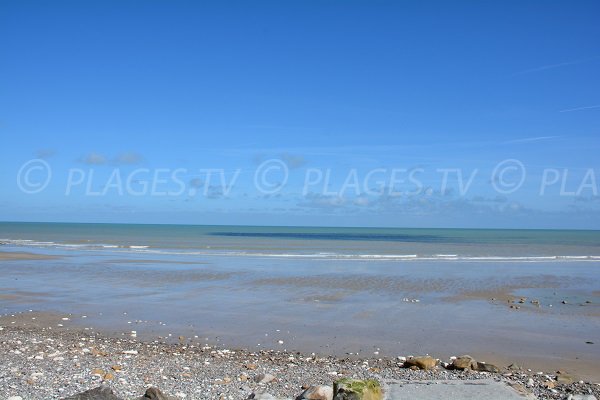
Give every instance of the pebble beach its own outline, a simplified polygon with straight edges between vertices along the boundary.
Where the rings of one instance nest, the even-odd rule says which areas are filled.
[[[374,379],[381,383],[385,391],[385,383],[392,380],[418,381],[423,380],[465,380],[492,379],[506,382],[520,392],[532,394],[542,399],[593,398],[576,396],[600,396],[600,384],[596,382],[583,382],[563,371],[534,371],[518,365],[485,367],[491,372],[456,369],[457,359],[437,360],[434,355],[402,355],[392,358],[345,358],[276,350],[255,351],[214,347],[192,338],[178,337],[176,343],[140,340],[128,336],[118,337],[76,327],[68,327],[69,317],[27,312],[0,317],[0,352],[2,356],[0,367],[0,399],[62,399],[103,385],[124,399],[140,398],[148,388],[159,388],[169,399],[249,399],[295,398],[312,386],[320,385],[329,386],[341,378]],[[38,322],[26,324],[25,320]]]

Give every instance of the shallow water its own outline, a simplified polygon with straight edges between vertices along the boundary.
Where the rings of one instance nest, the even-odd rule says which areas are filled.
[[[538,236],[516,231],[489,233],[476,245],[473,232],[456,234],[464,239],[447,239],[443,242],[410,242],[373,239],[366,241],[351,231],[346,239],[295,239],[285,230],[283,237],[269,236],[256,237],[217,235],[206,226],[200,237],[214,245],[221,242],[221,250],[193,248],[184,243],[176,247],[166,247],[171,242],[155,232],[130,237],[123,233],[87,233],[80,226],[53,235],[35,230],[28,232],[0,231],[5,243],[0,250],[6,252],[23,251],[60,256],[56,259],[0,261],[0,311],[5,313],[27,310],[68,312],[89,317],[79,322],[117,333],[136,330],[139,338],[198,336],[209,342],[234,347],[295,349],[308,352],[389,356],[428,353],[443,357],[468,352],[488,359],[558,369],[570,362],[570,370],[597,378],[600,352],[600,263],[592,257],[597,252],[596,233],[583,233],[579,241],[550,245],[557,234],[549,231]],[[416,258],[382,257],[391,254],[407,254],[410,246]],[[507,303],[507,299],[527,297],[523,304]],[[428,256],[423,249],[445,255],[440,258]],[[532,298],[541,301],[539,307],[531,303]],[[72,243],[77,235],[82,247]],[[414,243],[424,246],[415,251]],[[464,235],[471,237],[467,246]],[[240,242],[248,242],[242,250]]]

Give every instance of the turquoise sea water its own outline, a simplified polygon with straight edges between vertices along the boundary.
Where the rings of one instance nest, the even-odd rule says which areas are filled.
[[[77,250],[98,250],[197,255],[209,255],[334,258],[387,259],[400,260],[404,259],[475,260],[497,259],[525,261],[552,260],[579,260],[600,261],[600,231],[557,230],[429,229],[298,227],[215,226],[179,225],[106,224],[30,223],[0,222],[0,243],[11,246],[28,247],[54,247]]]

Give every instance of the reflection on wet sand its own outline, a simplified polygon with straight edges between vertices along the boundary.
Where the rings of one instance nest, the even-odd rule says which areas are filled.
[[[342,355],[347,353],[372,354],[375,349],[382,355],[429,353],[445,356],[468,352],[490,360],[504,358],[530,365],[536,360],[550,368],[560,368],[569,360],[573,360],[573,371],[591,375],[589,367],[600,359],[599,347],[585,342],[599,342],[598,315],[600,272],[594,263],[581,262],[517,263],[414,262],[364,261],[281,260],[262,257],[195,257],[160,255],[156,259],[134,254],[119,258],[105,253],[54,251],[49,259],[35,258],[0,263],[1,311],[5,313],[31,309],[86,314],[85,323],[110,332],[131,330],[133,323],[140,338],[199,335],[235,347],[278,348],[281,339],[288,349]],[[539,299],[539,307],[530,302]]]
[[[0,251],[0,261],[19,260],[46,260],[59,258],[56,256],[44,254],[38,254],[27,252],[14,252]]]

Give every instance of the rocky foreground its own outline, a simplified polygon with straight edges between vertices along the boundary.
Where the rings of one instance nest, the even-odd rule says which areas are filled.
[[[578,381],[564,372],[544,373],[523,369],[516,365],[505,367],[483,363],[466,356],[440,361],[428,356],[387,359],[342,359],[282,351],[264,351],[256,352],[215,348],[181,338],[179,344],[172,344],[113,338],[86,331],[59,331],[11,326],[0,327],[0,399],[55,399],[60,398],[81,399],[272,399],[283,398],[328,399],[346,399],[356,385],[359,391],[366,385],[377,400],[387,380],[457,380],[494,379],[504,381],[519,391],[533,394],[543,399],[587,399],[600,398],[600,384]]]

